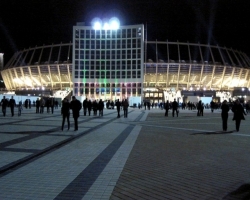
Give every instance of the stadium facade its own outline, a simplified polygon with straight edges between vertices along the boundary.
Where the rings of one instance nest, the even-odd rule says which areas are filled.
[[[16,52],[4,67],[1,74],[7,89],[10,90],[22,90],[47,89],[55,91],[60,90],[72,90],[74,95],[84,98],[99,99],[101,98],[105,100],[110,99],[114,100],[118,98],[122,99],[130,97],[145,99],[155,102],[164,101],[170,97],[177,98],[181,100],[186,96],[214,96],[216,92],[224,96],[244,95],[249,96],[250,78],[250,59],[245,53],[229,48],[206,44],[162,41],[146,41],[143,24],[126,26],[121,26],[117,29],[100,28],[98,29],[79,23],[73,27],[73,43],[43,46],[26,49]]]

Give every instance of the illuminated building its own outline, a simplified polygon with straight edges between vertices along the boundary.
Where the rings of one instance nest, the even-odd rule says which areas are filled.
[[[77,96],[82,96],[96,99],[116,99],[118,98],[123,99],[132,96],[141,97],[143,86],[144,47],[143,38],[144,29],[143,25],[122,26],[113,28],[108,25],[113,23],[111,22],[103,24],[102,28],[100,24],[92,26],[83,26],[79,24],[73,28],[73,69],[73,75],[72,79],[74,84],[73,94]]]
[[[98,21],[92,26],[86,26],[80,23],[73,27],[73,43],[52,45],[31,48],[20,51],[14,54],[1,72],[3,79],[8,90],[16,90],[40,88],[44,88],[54,90],[63,90],[67,89],[72,90],[74,95],[93,99],[114,100],[118,98],[137,97],[147,98],[153,101],[157,101],[165,100],[166,92],[173,94],[179,91],[180,97],[185,96],[185,91],[191,95],[193,90],[193,97],[197,94],[201,96],[209,94],[209,91],[223,91],[232,93],[240,88],[245,88],[249,93],[250,83],[250,59],[245,53],[224,47],[206,44],[162,41],[148,41],[144,36],[144,27],[142,24],[138,25],[118,26],[114,29],[111,22]]]

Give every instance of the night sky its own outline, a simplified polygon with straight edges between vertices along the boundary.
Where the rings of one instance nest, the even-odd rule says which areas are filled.
[[[61,43],[67,43],[72,41],[72,30],[74,25],[78,22],[85,22],[88,26],[94,17],[105,18],[109,18],[115,16],[119,18],[122,25],[142,24],[147,25],[147,36],[148,40],[168,41],[193,42],[208,43],[235,49],[246,53],[250,57],[250,0],[115,0],[111,1],[107,0],[0,0],[0,51],[5,54],[5,64],[16,51],[31,47]]]

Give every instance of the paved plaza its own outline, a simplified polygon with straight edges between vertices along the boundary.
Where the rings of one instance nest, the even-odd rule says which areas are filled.
[[[229,115],[227,132],[222,132],[222,122],[219,109],[213,112],[205,110],[203,118],[196,115],[196,111],[188,110],[180,110],[179,116],[172,117],[170,111],[168,117],[164,117],[164,110],[158,109],[147,110],[130,108],[128,118],[117,118],[117,111],[104,109],[104,116],[83,116],[82,109],[79,121],[79,131],[74,131],[73,119],[71,115],[71,126],[70,130],[61,131],[61,121],[60,108],[53,113],[35,114],[35,107],[30,109],[24,109],[21,116],[17,116],[17,109],[14,117],[12,117],[8,108],[6,118],[0,112],[0,200],[18,200],[27,199],[31,200],[50,199],[66,200],[83,199],[110,199],[114,200],[118,199],[133,200],[143,199],[152,200],[197,200],[223,200],[250,199],[250,146],[249,115],[241,124],[240,131],[236,132],[231,112]]]

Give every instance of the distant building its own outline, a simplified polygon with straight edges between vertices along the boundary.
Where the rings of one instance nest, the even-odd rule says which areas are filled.
[[[215,92],[220,92],[221,96],[245,95],[249,96],[250,80],[250,59],[245,53],[229,48],[206,44],[162,41],[147,41],[143,24],[135,25],[121,26],[117,29],[113,29],[108,27],[100,27],[86,26],[83,24],[77,24],[73,29],[73,42],[66,44],[56,44],[31,48],[16,52],[1,71],[4,82],[8,90],[39,89],[43,88],[54,91],[61,90],[72,90],[74,95],[95,99],[111,100],[133,97],[140,97],[145,100],[153,102],[160,102],[170,98],[187,99],[185,96],[214,96]]]
[[[84,26],[78,25],[73,27],[73,62],[72,64],[73,68],[72,72],[73,90],[74,95],[87,97],[97,99],[116,99],[118,98],[123,99],[132,96],[141,96],[143,89],[144,69],[143,71],[144,63],[144,26],[140,25],[122,26],[118,29],[113,30],[111,29],[102,29],[96,30],[91,26]]]

